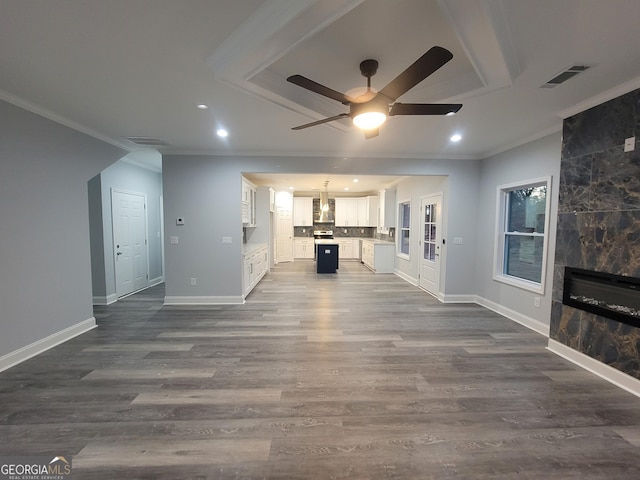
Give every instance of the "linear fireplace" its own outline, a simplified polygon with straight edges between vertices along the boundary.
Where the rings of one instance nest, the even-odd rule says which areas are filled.
[[[640,278],[636,278],[580,269],[565,267],[565,271],[563,295],[563,304],[615,320],[636,327],[640,327]]]

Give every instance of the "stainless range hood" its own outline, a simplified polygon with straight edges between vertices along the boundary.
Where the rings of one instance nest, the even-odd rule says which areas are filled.
[[[334,223],[335,219],[335,200],[329,199],[328,188],[328,181],[325,181],[324,186],[325,188],[324,192],[320,192],[319,199],[316,204],[316,198],[313,203],[314,223]]]

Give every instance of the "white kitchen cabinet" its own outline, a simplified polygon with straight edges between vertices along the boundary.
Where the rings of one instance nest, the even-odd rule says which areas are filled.
[[[386,233],[388,232],[389,228],[395,228],[396,214],[395,190],[387,189],[379,191],[379,203],[378,210],[379,214],[378,219],[378,231]]]
[[[313,226],[313,197],[293,197],[293,222],[294,226]]]
[[[362,197],[357,199],[358,211],[358,226],[371,227],[377,227],[378,223],[378,196],[369,196],[367,197]]]
[[[314,250],[315,246],[314,242],[314,238],[308,238],[294,237],[294,258],[303,259],[314,259]]]
[[[246,245],[243,260],[243,290],[245,298],[248,295],[269,270],[269,256],[267,244]]]
[[[395,244],[390,242],[386,242],[374,240],[362,240],[362,249],[361,253],[362,257],[362,263],[376,273],[394,273],[395,264]]]
[[[346,259],[351,259],[356,258],[354,255],[353,242],[353,238],[340,238],[335,240],[339,247],[338,252],[339,260]]]
[[[354,226],[358,226],[358,198],[335,198],[335,223],[336,227]]]

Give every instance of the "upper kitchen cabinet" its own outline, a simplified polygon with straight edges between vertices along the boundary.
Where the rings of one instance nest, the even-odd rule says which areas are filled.
[[[358,198],[335,198],[335,225],[341,227],[354,226],[358,226]]]
[[[390,228],[395,228],[396,216],[396,190],[384,189],[379,192],[378,225],[377,224],[379,232],[387,233]]]
[[[366,197],[358,198],[358,226],[369,227],[377,227],[378,223],[378,196],[368,196]]]
[[[256,187],[253,183],[249,182],[246,178],[242,177],[242,195],[241,199],[242,203],[242,220],[243,226],[250,227],[256,227]]]
[[[313,197],[293,197],[293,222],[294,226],[313,226]]]

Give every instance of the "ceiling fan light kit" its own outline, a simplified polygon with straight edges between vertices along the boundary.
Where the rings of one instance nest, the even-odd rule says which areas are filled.
[[[380,126],[385,122],[388,116],[405,115],[449,115],[460,110],[462,104],[409,104],[395,103],[396,99],[408,91],[440,68],[452,59],[453,55],[446,48],[434,46],[400,74],[379,92],[371,91],[371,77],[377,72],[378,62],[372,59],[368,59],[360,63],[361,74],[367,78],[367,92],[356,99],[299,75],[293,75],[287,78],[289,82],[316,93],[349,106],[349,112],[291,128],[295,130],[299,130],[345,118],[350,117],[355,125],[363,130],[366,139],[372,138],[378,135]]]
[[[353,124],[364,130],[368,130],[377,128],[385,122],[387,118],[389,109],[387,101],[383,98],[374,97],[375,98],[365,103],[352,103],[350,106],[350,114],[353,120]]]

